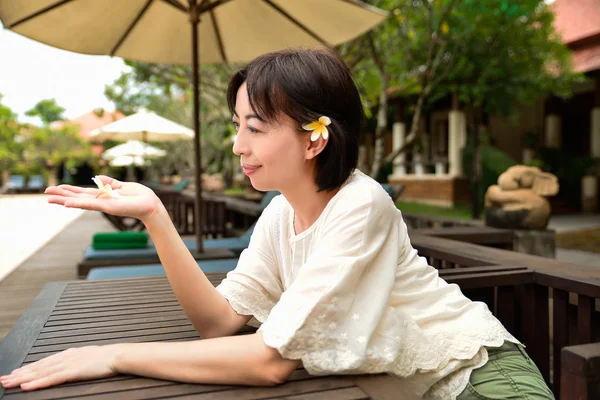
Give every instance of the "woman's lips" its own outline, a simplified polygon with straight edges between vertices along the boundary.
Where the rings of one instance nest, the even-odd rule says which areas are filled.
[[[254,173],[259,169],[262,167],[260,166],[242,165],[243,172],[247,175],[250,175]]]

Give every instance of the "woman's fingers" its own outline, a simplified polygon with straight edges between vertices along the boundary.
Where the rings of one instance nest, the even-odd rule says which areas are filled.
[[[2,381],[4,387],[9,388],[16,387],[34,381],[38,380],[47,376],[52,375],[59,372],[65,368],[60,362],[55,364],[49,364],[39,368],[32,369],[16,372],[18,371],[14,371],[11,375],[10,380],[6,381]]]
[[[47,388],[48,387],[58,385],[64,383],[69,379],[69,375],[64,371],[59,371],[61,372],[54,373],[50,375],[44,376],[26,383],[21,384],[21,388],[25,391]]]
[[[91,194],[95,195],[98,189],[94,188],[86,188],[64,184],[64,185],[55,186],[51,186],[46,189],[45,193],[50,194],[58,194],[65,190],[73,193],[84,194]]]
[[[98,175],[98,176],[104,185],[109,184],[112,188],[113,189],[121,189],[124,183],[117,180],[107,176],[102,175]]]

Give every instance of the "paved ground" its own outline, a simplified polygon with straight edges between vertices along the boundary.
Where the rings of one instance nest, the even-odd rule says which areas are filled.
[[[562,215],[552,216],[549,223],[548,228],[553,229],[558,233],[564,232],[581,230],[600,227],[600,213],[593,214],[582,214]]]
[[[83,259],[84,251],[91,242],[91,238],[95,232],[110,231],[114,230],[111,224],[97,212],[89,211],[84,211],[80,216],[53,237],[22,264],[0,282],[0,341],[2,339],[18,319],[27,309],[43,287],[50,282],[73,280],[77,279],[76,264]]]
[[[552,216],[549,225],[549,229],[554,229],[557,233],[572,232],[581,230],[585,230],[593,228],[600,228],[600,213],[594,214],[585,214],[563,215]],[[600,267],[600,254],[582,251],[563,249],[557,249],[556,258],[561,261],[565,261],[580,264],[596,266]]]
[[[0,195],[0,281],[26,260],[57,234],[82,214],[83,210],[69,209],[53,204],[47,204],[47,195]]]

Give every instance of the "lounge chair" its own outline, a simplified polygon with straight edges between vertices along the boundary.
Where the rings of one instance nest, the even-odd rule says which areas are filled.
[[[29,192],[42,192],[45,188],[45,180],[43,176],[39,175],[32,175],[34,176],[30,176],[26,186],[25,185],[25,190]]]
[[[10,175],[7,187],[8,192],[11,193],[18,193],[24,191],[25,187],[25,177],[22,175]]]
[[[95,268],[91,269],[87,276],[88,280],[112,279],[138,277],[161,276],[166,274],[164,269],[161,264],[151,264],[147,265],[125,266],[115,266],[100,268]],[[204,260],[198,262],[199,267],[205,272],[228,272],[234,269],[237,265],[238,259],[233,257],[233,259],[211,260]]]

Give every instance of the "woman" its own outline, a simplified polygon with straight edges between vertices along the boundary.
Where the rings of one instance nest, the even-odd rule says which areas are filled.
[[[302,363],[310,374],[344,374],[388,372],[398,376],[405,390],[398,398],[465,399],[547,399],[552,397],[540,374],[519,343],[490,312],[485,304],[466,299],[456,285],[449,285],[412,249],[401,214],[379,184],[357,170],[359,132],[363,116],[360,96],[347,67],[334,52],[324,49],[284,51],[263,55],[233,76],[228,91],[228,101],[238,134],[233,148],[253,186],[260,191],[279,190],[283,195],[276,197],[261,215],[248,248],[241,254],[237,268],[216,288],[212,286],[185,247],[158,198],[145,186],[101,177],[102,190],[63,186],[47,188],[50,203],[140,218],[151,235],[171,285],[186,314],[204,340],[181,343],[138,343],[74,349],[52,356],[0,378],[5,388],[20,385],[25,391],[69,381],[105,377],[125,373],[179,381],[218,384],[274,385],[281,383]],[[246,324],[257,321],[262,324],[254,335],[231,336]]]

